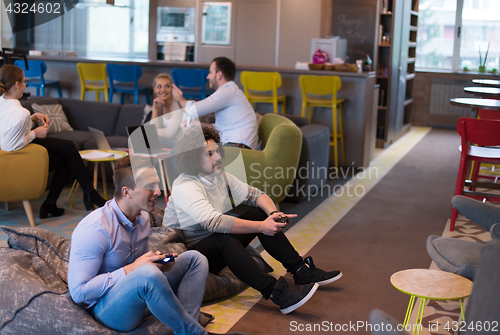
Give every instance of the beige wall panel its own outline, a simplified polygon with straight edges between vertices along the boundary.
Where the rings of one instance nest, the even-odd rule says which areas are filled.
[[[321,20],[321,0],[281,0],[280,15],[280,24],[279,33],[280,37],[279,44],[279,54],[278,67],[294,67],[297,61],[301,61],[305,62],[309,61],[311,41],[312,38],[320,38]]]
[[[204,45],[199,48],[198,55],[198,63],[211,63],[215,57],[223,56],[235,61],[235,47],[219,46]]]
[[[194,1],[196,0],[158,0],[158,6],[178,7],[195,7],[196,2]]]
[[[268,66],[274,66],[275,60],[276,36],[277,5],[275,0],[269,1],[251,1],[247,0],[238,2],[238,11],[236,14],[236,58],[235,62],[238,64]]]

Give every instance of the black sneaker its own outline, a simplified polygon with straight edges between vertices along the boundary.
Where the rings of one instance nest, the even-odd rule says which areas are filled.
[[[319,285],[315,283],[311,283],[306,285],[292,285],[288,284],[284,277],[280,277],[275,285],[271,296],[271,300],[280,307],[280,311],[284,314],[288,314],[304,304],[311,298],[316,291]]]
[[[319,285],[323,285],[331,283],[339,279],[343,276],[343,273],[339,271],[333,271],[327,272],[315,267],[312,257],[310,256],[304,259],[305,265],[296,270],[292,276],[296,285],[303,285],[311,283],[316,283]]]

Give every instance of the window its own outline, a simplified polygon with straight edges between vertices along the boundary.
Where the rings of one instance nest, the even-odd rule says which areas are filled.
[[[500,1],[482,0],[420,0],[419,7],[419,20],[418,24],[416,68],[439,69],[458,71],[466,68],[470,70],[477,71],[479,67],[480,53],[483,63],[488,49],[487,59],[485,63],[487,71],[494,68],[499,69],[500,44],[500,18],[497,14],[500,10]]]
[[[103,6],[89,7],[88,23],[87,56],[109,56],[118,54],[128,57],[143,57],[147,58],[148,46],[148,42],[149,0],[115,0],[115,6]]]
[[[2,47],[19,47],[44,51],[47,55],[54,55],[65,54],[69,51],[74,52],[79,56],[139,58],[147,58],[149,42],[149,0],[114,0],[114,6],[106,5],[103,0],[80,0],[77,6],[63,15],[47,22],[41,14],[34,16],[35,26],[29,34],[30,40],[21,41],[15,38],[15,34],[8,34],[12,29],[2,29]],[[10,22],[6,20],[6,25]],[[2,19],[1,23],[5,25]]]

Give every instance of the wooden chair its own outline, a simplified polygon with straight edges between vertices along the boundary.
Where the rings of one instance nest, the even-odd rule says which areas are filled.
[[[310,124],[312,117],[312,107],[326,107],[332,109],[332,137],[330,145],[334,147],[334,154],[335,166],[338,167],[338,147],[337,140],[340,140],[340,144],[342,149],[342,155],[343,163],[346,164],[342,110],[342,103],[346,99],[337,99],[337,92],[341,87],[341,79],[337,76],[323,76],[301,75],[299,78],[299,82],[302,92],[302,117],[306,117],[308,106],[309,108],[309,113],[308,118]],[[331,95],[331,98],[322,98],[318,96],[328,96]]]
[[[202,100],[206,98],[206,84],[208,81],[207,77],[209,73],[206,69],[193,69],[173,68],[171,72],[172,78],[175,85],[182,89],[183,95],[186,99],[195,100]]]
[[[110,100],[108,97],[109,89],[105,63],[77,63],[77,67],[79,75],[81,86],[81,100],[85,100],[85,91],[96,91],[96,101],[99,101],[99,92],[104,92],[105,100],[106,101]],[[88,80],[91,83],[87,83]]]
[[[27,70],[25,61],[21,60],[16,60],[14,64],[24,70],[25,78],[30,78],[26,86],[29,87],[35,87],[36,89],[37,96],[45,96],[45,88],[51,86],[56,87],[58,91],[59,98],[63,98],[62,97],[61,89],[59,80],[45,80],[44,74],[47,70],[47,67],[44,61],[34,60],[27,60],[28,68]]]
[[[134,94],[134,104],[139,104],[138,99],[139,93],[144,93],[146,96],[146,103],[151,106],[150,97],[150,86],[143,85],[139,85],[138,81],[142,74],[142,68],[138,65],[107,64],[106,68],[109,79],[110,88],[109,89],[109,97],[108,102],[112,102],[114,92],[120,93],[120,103],[124,104],[124,94]]]
[[[255,103],[273,103],[273,111],[276,115],[278,111],[278,103],[282,102],[281,111],[284,115],[286,111],[286,95],[278,95],[277,90],[282,84],[282,80],[280,74],[277,72],[263,72],[241,71],[241,82],[244,87],[244,92],[247,98],[252,105]],[[272,94],[264,93],[269,91],[272,91]]]
[[[500,189],[500,185],[489,182],[478,182],[479,168],[481,163],[500,163],[500,148],[490,148],[496,146],[500,146],[500,120],[488,120],[468,118],[460,118],[457,124],[457,130],[461,138],[461,154],[456,186],[455,195],[464,195],[477,200],[487,200],[500,202],[500,194],[485,192],[477,192],[476,188]],[[455,223],[458,213],[456,209],[453,209],[451,218],[450,231],[453,231]],[[470,162],[474,163],[472,169],[471,180],[466,180]],[[464,191],[465,186],[472,188],[470,190]]]

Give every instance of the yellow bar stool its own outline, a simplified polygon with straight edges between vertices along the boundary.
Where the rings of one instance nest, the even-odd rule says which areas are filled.
[[[281,111],[284,115],[286,111],[286,95],[278,95],[277,90],[282,84],[282,80],[280,74],[277,72],[264,72],[242,71],[241,74],[241,82],[244,87],[244,91],[247,98],[252,105],[255,103],[273,103],[273,110],[277,115],[278,109],[278,103],[282,102],[282,107]],[[272,90],[272,94],[260,93],[263,92],[268,92]]]
[[[109,101],[108,100],[109,89],[105,63],[77,63],[77,67],[79,75],[81,86],[81,100],[85,100],[85,91],[96,91],[96,101],[99,101],[99,92],[104,91],[105,102]]]
[[[342,110],[342,103],[346,100],[342,98],[338,100],[337,96],[337,92],[341,87],[341,79],[337,76],[323,76],[301,75],[299,78],[299,82],[302,92],[302,117],[306,117],[308,107],[309,107],[309,111],[308,115],[309,123],[311,122],[313,107],[325,107],[332,108],[332,138],[330,145],[334,147],[334,152],[335,166],[338,167],[338,147],[337,140],[340,139],[340,143],[342,150],[342,155],[343,163],[346,163],[343,125]],[[317,96],[324,96],[326,95],[331,95],[331,98],[322,98]]]

